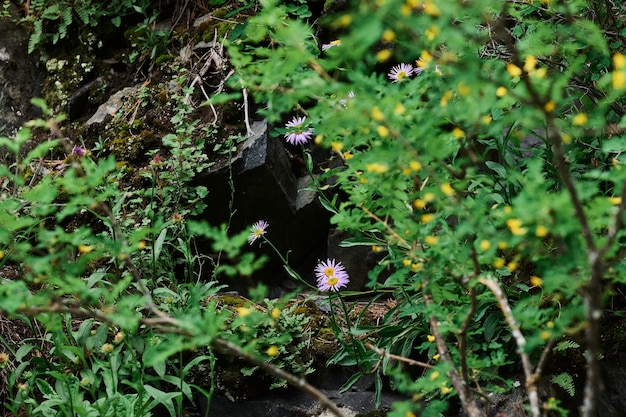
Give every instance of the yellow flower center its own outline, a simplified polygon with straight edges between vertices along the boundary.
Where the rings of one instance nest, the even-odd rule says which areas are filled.
[[[335,274],[334,268],[330,267],[329,267],[324,270],[324,274],[328,277],[333,277]]]
[[[334,276],[332,276],[327,280],[327,284],[330,286],[333,286],[337,284],[338,282],[338,278]]]
[[[399,80],[400,80],[406,77],[407,75],[408,74],[404,71],[399,71],[397,74],[396,78]]]

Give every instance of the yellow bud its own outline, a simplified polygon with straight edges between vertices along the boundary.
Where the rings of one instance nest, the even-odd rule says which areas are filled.
[[[465,84],[466,83],[462,81],[458,84],[457,89],[458,91],[461,96],[465,96],[469,95],[471,91],[470,87]]]
[[[408,267],[409,266],[411,265],[411,261],[407,258],[403,259],[403,265]]]
[[[531,276],[530,281],[531,285],[537,287],[541,287],[543,282],[541,278],[537,276]]]
[[[343,147],[343,145],[342,143],[333,141],[332,143],[331,141],[331,148],[333,152],[340,153]]]
[[[441,189],[444,194],[449,197],[454,195],[455,193],[455,192],[452,186],[448,183],[445,183],[441,185]]]
[[[434,371],[430,374],[429,378],[432,382],[433,381],[439,378],[440,374],[438,371]]]
[[[526,58],[524,66],[524,70],[528,73],[532,73],[535,69],[537,60],[536,59],[533,55],[528,55]]]
[[[426,236],[424,240],[427,244],[432,246],[437,244],[439,239],[435,236],[429,235],[430,236]]]
[[[79,245],[78,247],[78,251],[83,254],[92,252],[94,249],[92,246],[88,245]]]
[[[621,197],[617,197],[613,196],[615,197],[609,197],[609,200],[612,205],[620,205],[622,201],[622,199]]]
[[[440,354],[438,353],[432,356],[433,360],[438,361],[440,358]]]
[[[441,389],[442,394],[446,395],[447,394],[451,393],[453,390],[454,389],[446,386],[442,386]]]
[[[317,145],[321,145],[321,144],[323,141],[323,135],[316,135],[316,137],[314,139],[314,143]]]
[[[613,62],[615,69],[619,69],[618,70],[626,68],[626,56],[620,53],[616,53],[613,57]]]
[[[271,311],[271,318],[274,319],[278,319],[280,316],[280,310],[277,308],[273,308]]]
[[[549,339],[551,335],[550,332],[546,331],[542,331],[540,334],[540,338],[544,340],[545,340]]]
[[[548,230],[545,226],[541,225],[538,225],[535,232],[536,236],[542,238],[548,235],[549,231]]]
[[[513,218],[506,220],[506,224],[509,229],[513,235],[520,236],[521,236],[527,233],[527,229],[522,227],[522,223],[520,219]]]
[[[383,164],[377,163],[373,163],[369,164],[366,164],[366,170],[369,172],[373,172],[379,174],[380,174],[384,173],[388,171],[388,166]]]
[[[497,88],[496,92],[496,96],[502,98],[500,97],[504,97],[508,92],[507,88],[501,86]]]
[[[432,222],[434,219],[434,215],[430,213],[425,213],[420,216],[420,220],[421,222],[426,224]]]
[[[505,263],[504,259],[500,258],[496,258],[493,262],[493,266],[498,269],[503,267]]]
[[[516,65],[512,63],[508,63],[506,67],[507,72],[513,77],[517,77],[521,76],[522,72],[522,70]]]
[[[553,111],[556,107],[556,103],[554,101],[550,100],[544,106],[544,110],[549,113]]]
[[[482,118],[481,122],[486,125],[491,123],[492,119],[492,117],[489,113],[488,115],[486,115]]]
[[[486,251],[491,248],[491,243],[487,240],[482,240],[479,245],[479,246],[482,251]]]
[[[422,168],[422,166],[420,162],[413,160],[409,162],[409,168],[413,171],[420,171]]]
[[[425,208],[426,204],[426,203],[424,200],[420,199],[416,199],[415,201],[414,199],[413,205],[415,208],[421,210]]]
[[[371,113],[371,117],[375,120],[380,121],[384,120],[384,116],[379,107],[378,106],[374,106]]]
[[[352,20],[352,17],[349,15],[348,14],[341,16],[337,21],[338,25],[341,26],[345,27],[350,25]]]
[[[236,310],[238,315],[242,317],[243,317],[247,316],[251,314],[251,309],[246,307],[237,307]]]
[[[376,55],[377,60],[380,62],[384,62],[390,59],[392,54],[390,49],[384,49],[382,50],[380,50]]]
[[[432,26],[427,29],[426,28],[425,34],[427,38],[429,41],[433,41],[435,38],[439,33],[439,28],[436,26]]]
[[[586,113],[579,113],[573,117],[572,122],[574,125],[578,126],[582,126],[586,124],[588,120],[588,117]]]
[[[395,32],[389,29],[387,29],[383,32],[382,37],[383,42],[391,42],[395,41],[396,37],[396,36]]]
[[[145,249],[146,245],[146,244],[145,240],[142,240],[138,242],[137,247],[140,251],[141,250]]]
[[[455,127],[452,132],[453,136],[457,139],[460,139],[464,137],[465,133],[463,130],[458,127]]]
[[[273,345],[269,347],[266,352],[268,356],[273,357],[277,356],[279,353],[277,346]]]
[[[430,192],[426,193],[425,193],[423,197],[424,201],[428,202],[426,203],[434,201],[436,198],[435,194]]]
[[[435,337],[432,335],[427,335],[427,338],[428,342],[432,343],[433,342],[435,341]]]
[[[386,137],[389,136],[389,130],[386,126],[380,125],[377,129],[378,134],[382,137]]]
[[[561,135],[561,139],[564,144],[566,144],[566,145],[571,143],[572,139],[570,135],[566,133],[564,133]]]
[[[394,109],[394,113],[395,115],[399,115],[404,114],[406,110],[405,109],[403,105],[401,103],[397,103]]]
[[[499,241],[498,244],[498,249],[503,250],[507,249],[508,247],[508,243],[504,241]]]
[[[424,5],[423,12],[428,15],[435,17],[437,17],[441,15],[440,11],[436,5],[431,1],[426,1]]]
[[[618,71],[614,71],[611,73],[612,81],[612,85],[613,89],[618,90],[620,90],[626,88],[626,71],[624,70],[616,70]]]
[[[507,268],[512,272],[514,272],[518,267],[518,263],[516,261],[512,261],[507,264]]]

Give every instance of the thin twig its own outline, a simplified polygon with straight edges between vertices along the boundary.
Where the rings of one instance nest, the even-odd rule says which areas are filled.
[[[379,355],[391,359],[396,360],[407,363],[407,364],[421,367],[430,369],[434,367],[433,365],[426,363],[390,353],[383,349],[377,347],[370,343],[366,343],[366,347],[374,352]]]

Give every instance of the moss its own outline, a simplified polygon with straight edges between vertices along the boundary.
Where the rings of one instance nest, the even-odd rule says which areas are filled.
[[[112,153],[119,159],[134,162],[138,162],[146,160],[148,158],[146,154],[148,150],[158,146],[158,142],[154,133],[151,130],[145,129],[136,134],[131,134],[129,130],[124,130],[110,143],[109,147]]]

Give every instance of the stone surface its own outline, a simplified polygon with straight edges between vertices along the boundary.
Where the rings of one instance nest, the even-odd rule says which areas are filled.
[[[131,87],[127,87],[113,94],[106,102],[99,106],[99,107],[95,114],[90,117],[85,124],[87,126],[103,123],[109,118],[113,117],[122,106],[127,98],[136,93],[139,89],[138,85]],[[85,91],[88,91],[88,85],[87,87]]]
[[[18,27],[9,19],[0,19],[0,135],[10,135],[25,122],[41,116],[41,111],[30,103],[31,97],[42,97],[42,90],[46,74],[45,68],[40,65],[35,55],[29,55],[27,51],[29,34],[22,28]]]
[[[325,255],[326,238],[329,225],[329,215],[310,191],[299,191],[309,182],[310,178],[297,178],[293,171],[291,162],[280,139],[269,136],[267,123],[262,121],[253,123],[252,128],[254,134],[242,144],[230,161],[226,159],[212,166],[210,171],[198,174],[198,182],[208,188],[209,192],[206,201],[208,207],[202,217],[214,224],[222,223],[229,220],[231,197],[234,213],[231,219],[231,230],[237,232],[248,228],[259,219],[265,219],[269,224],[267,236],[283,255],[289,254],[289,263],[306,279],[313,281],[313,269],[317,260]],[[266,245],[254,245],[253,250],[267,254],[272,262],[260,273],[266,275],[262,279],[280,285],[282,281],[289,285],[289,280],[277,255]],[[231,175],[234,188],[231,196]],[[235,288],[244,294],[245,288]]]

